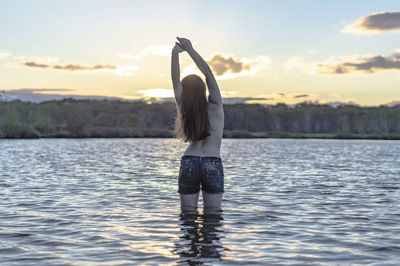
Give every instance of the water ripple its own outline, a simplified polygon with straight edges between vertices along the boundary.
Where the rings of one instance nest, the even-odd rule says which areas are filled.
[[[180,213],[177,189],[177,177],[180,157],[187,145],[172,139],[40,139],[36,140],[0,140],[0,265],[78,265],[187,264],[191,265],[308,264],[400,264],[400,252],[400,141],[343,140],[243,139],[224,139],[222,148],[225,176],[224,212],[220,215]]]

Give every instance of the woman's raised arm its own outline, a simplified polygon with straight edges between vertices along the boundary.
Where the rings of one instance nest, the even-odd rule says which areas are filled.
[[[179,57],[179,53],[183,52],[184,50],[180,47],[178,43],[175,43],[175,45],[172,51],[171,62],[171,75],[176,102],[179,106],[179,103],[182,91],[182,87],[180,79],[180,74]]]
[[[212,103],[217,104],[221,104],[222,106],[222,98],[218,85],[209,65],[207,63],[194,49],[191,43],[188,39],[182,38],[177,37],[180,43],[180,47],[185,50],[186,50],[193,60],[202,73],[205,75],[206,79],[207,86],[209,91],[209,102]]]

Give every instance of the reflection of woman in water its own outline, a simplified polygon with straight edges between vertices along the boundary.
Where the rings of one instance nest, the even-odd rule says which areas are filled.
[[[224,251],[228,250],[222,246],[221,239],[223,236],[223,219],[221,214],[195,214],[182,212],[180,216],[180,226],[181,234],[175,242],[175,245],[172,254],[179,255],[182,260],[179,262],[185,262],[189,265],[202,265],[202,262],[208,262],[208,263],[220,261]]]
[[[224,122],[224,114],[221,94],[214,76],[210,68],[203,58],[195,51],[190,41],[184,38],[177,38],[179,42],[176,43],[172,51],[171,70],[171,74],[178,112],[176,120],[175,131],[177,137],[190,144],[182,156],[179,174],[179,179],[178,183],[181,202],[181,210],[186,211],[193,212],[197,211],[197,204],[201,184],[204,206],[204,212],[218,212],[222,211],[221,207],[222,195],[224,191],[224,176],[222,162],[220,156],[220,150],[223,132]],[[206,83],[199,76],[195,75],[188,75],[181,82],[180,77],[179,58],[178,54],[185,50],[191,57],[205,77]],[[206,84],[209,92],[208,101],[206,95]]]

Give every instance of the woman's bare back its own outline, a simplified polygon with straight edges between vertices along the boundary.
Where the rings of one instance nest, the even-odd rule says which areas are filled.
[[[208,114],[210,125],[210,136],[203,140],[191,142],[189,146],[185,151],[184,155],[189,155],[200,156],[202,157],[207,156],[220,157],[220,150],[222,139],[224,124],[224,113],[222,104],[218,104],[208,103]]]

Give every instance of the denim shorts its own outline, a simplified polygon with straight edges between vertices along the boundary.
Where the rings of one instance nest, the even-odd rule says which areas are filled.
[[[224,192],[224,175],[222,163],[221,158],[217,157],[205,157],[186,155],[182,156],[179,174],[179,180],[178,185],[179,189],[178,192],[182,194],[191,194],[199,192],[201,183],[201,189],[209,193],[220,193]]]

